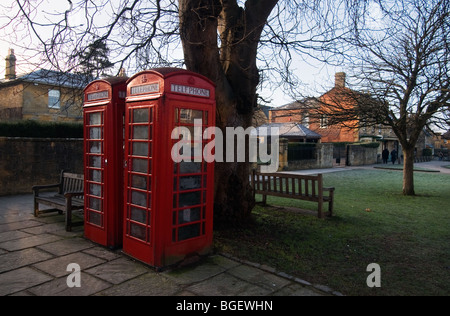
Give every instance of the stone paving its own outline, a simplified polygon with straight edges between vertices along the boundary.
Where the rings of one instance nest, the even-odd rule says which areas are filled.
[[[95,244],[83,237],[83,227],[76,227],[73,232],[66,232],[64,228],[64,216],[53,213],[36,218],[32,215],[33,205],[33,196],[30,194],[0,197],[0,296],[10,295],[19,296],[87,296],[93,295],[104,296],[308,296],[341,295],[325,286],[311,284],[306,281],[294,278],[284,273],[263,265],[247,262],[221,254],[215,254],[203,259],[199,263],[170,271],[158,272],[151,268],[126,256],[119,250],[113,251]],[[81,287],[69,287],[67,282],[73,270],[67,269],[70,263],[77,263],[81,269]]]

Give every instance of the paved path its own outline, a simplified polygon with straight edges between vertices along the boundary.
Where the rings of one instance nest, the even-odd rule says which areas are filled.
[[[284,171],[281,173],[294,174],[305,175],[309,175],[321,173],[323,174],[328,173],[341,172],[353,170],[364,169],[372,169],[375,167],[382,167],[387,165],[379,164],[375,164],[371,165],[359,166],[339,167],[324,169],[312,169],[306,170],[288,171]],[[418,163],[414,164],[419,168],[428,169],[438,171],[443,174],[450,174],[450,168],[443,168],[446,166],[450,166],[450,161],[442,161],[434,160],[430,162]],[[386,166],[390,167],[390,164]]]
[[[146,295],[151,296],[292,296],[341,295],[325,286],[313,285],[303,280],[297,279],[269,267],[243,261],[223,255],[211,255],[197,264],[176,270],[157,273],[153,269],[122,254],[120,250],[113,251],[97,245],[83,238],[83,227],[74,228],[74,232],[69,233],[64,230],[64,215],[45,215],[36,219],[32,214],[33,206],[32,195],[20,195],[16,196],[0,197],[0,296],[11,295],[36,295],[40,296],[57,295],[69,296],[73,295],[130,296]],[[66,271],[70,263],[77,263],[81,269],[81,287],[68,287],[67,280],[76,281],[76,278],[68,278],[73,270]]]
[[[450,169],[448,168],[443,168],[446,166],[450,166],[450,162],[448,161],[440,161],[436,160],[436,161],[427,162],[423,163],[418,163],[417,165],[418,167],[427,169],[436,170],[444,174],[450,174]]]

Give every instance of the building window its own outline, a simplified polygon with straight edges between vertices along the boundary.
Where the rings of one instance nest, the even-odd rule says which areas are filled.
[[[310,126],[309,121],[310,123],[310,119],[308,114],[305,114],[302,119],[302,125],[306,127],[307,128],[311,127]]]
[[[328,116],[326,115],[321,115],[320,122],[320,128],[324,128],[322,129],[328,128]]]
[[[48,97],[48,107],[51,108],[59,109],[60,107],[60,91],[58,90],[49,90]]]

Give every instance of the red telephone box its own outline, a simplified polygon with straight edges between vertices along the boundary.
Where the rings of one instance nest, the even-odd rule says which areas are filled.
[[[92,241],[111,248],[121,247],[123,238],[123,147],[124,141],[123,136],[124,132],[123,128],[126,92],[126,82],[128,78],[120,77],[93,81],[85,89],[84,112],[84,179],[85,201],[85,236]]]
[[[172,159],[172,150],[181,140],[171,138],[173,130],[178,126],[190,131],[197,129],[197,134],[203,133],[207,128],[215,125],[215,86],[211,81],[201,75],[180,69],[165,68],[146,71],[137,74],[128,80],[125,125],[125,154],[126,160],[124,192],[124,230],[123,251],[133,257],[155,267],[164,267],[180,261],[193,254],[205,254],[209,252],[212,242],[213,212],[214,164],[207,162],[198,155],[210,140],[187,138],[183,140],[191,145],[196,156],[186,153],[193,159],[176,162]]]

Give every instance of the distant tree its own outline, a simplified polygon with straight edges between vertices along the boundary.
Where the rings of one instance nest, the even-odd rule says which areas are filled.
[[[92,79],[97,79],[108,75],[108,73],[114,65],[109,59],[109,54],[110,52],[105,40],[97,39],[79,52],[75,52],[72,58],[80,60],[78,62],[81,74],[89,75]]]
[[[340,95],[327,103],[327,114],[331,117],[330,122],[341,124],[358,121],[360,127],[377,126],[386,126],[392,129],[398,138],[403,150],[404,162],[403,195],[414,195],[414,162],[415,148],[420,135],[424,130],[439,127],[448,129],[450,108],[450,0],[422,0],[384,1],[375,1],[378,14],[364,24],[360,24],[348,42],[351,46],[353,54],[347,54],[347,58],[354,68],[354,80],[362,93],[357,93],[348,89],[340,91]],[[353,100],[354,107],[348,108],[348,100]]]

